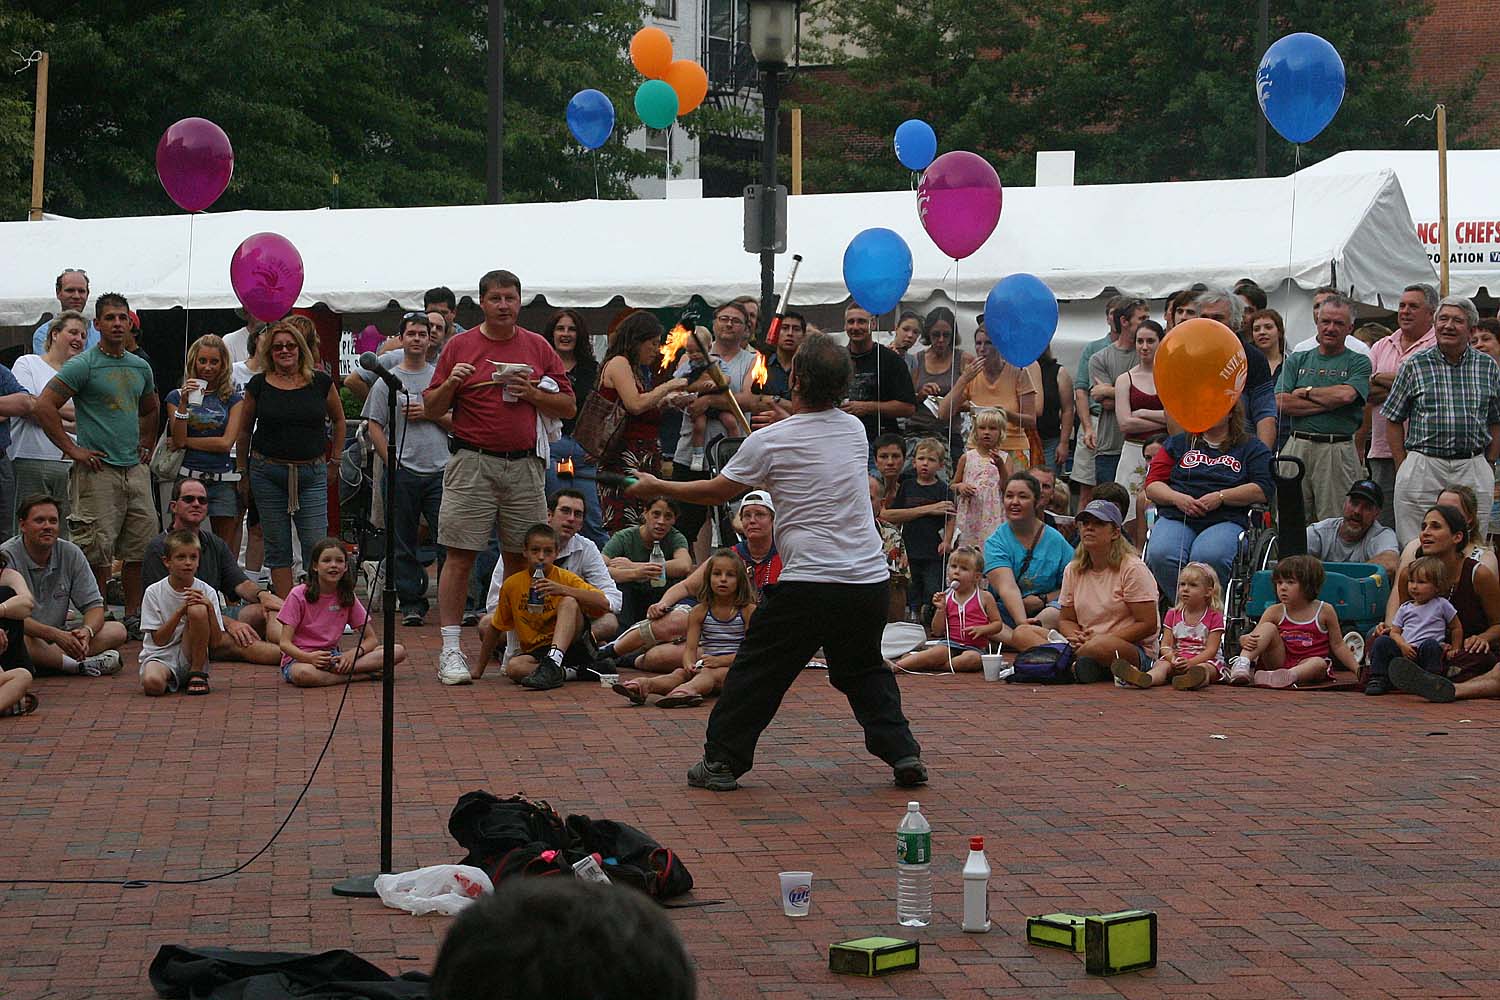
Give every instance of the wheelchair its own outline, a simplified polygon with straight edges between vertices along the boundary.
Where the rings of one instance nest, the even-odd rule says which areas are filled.
[[[746,439],[742,437],[722,436],[710,443],[705,450],[705,467],[710,478],[719,475]],[[734,545],[739,540],[729,528],[739,499],[735,499],[725,504],[715,505],[710,514],[712,544],[715,549]]]

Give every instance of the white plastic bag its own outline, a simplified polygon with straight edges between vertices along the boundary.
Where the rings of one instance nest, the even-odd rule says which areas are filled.
[[[470,866],[442,864],[398,874],[384,874],[377,876],[374,887],[382,902],[389,907],[401,909],[420,915],[436,912],[454,916],[481,895],[494,892],[492,882],[484,871]]]

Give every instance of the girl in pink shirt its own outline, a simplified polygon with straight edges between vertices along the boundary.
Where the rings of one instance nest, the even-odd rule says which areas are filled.
[[[1333,607],[1317,598],[1326,577],[1322,562],[1309,554],[1281,558],[1273,571],[1273,582],[1279,602],[1268,607],[1255,629],[1241,639],[1241,655],[1231,658],[1229,683],[1284,688],[1331,679],[1336,664],[1357,674],[1358,666],[1342,635],[1337,614]]]
[[[277,617],[284,626],[280,641],[283,679],[302,687],[328,686],[377,675],[382,667],[381,642],[363,604],[357,599],[342,543],[336,538],[324,538],[312,547],[309,581],[291,589]],[[339,644],[346,625],[358,631],[356,647],[340,653]],[[405,648],[399,643],[394,646],[394,663],[404,662]]]
[[[1170,684],[1177,690],[1195,690],[1205,687],[1215,679],[1222,663],[1220,651],[1225,625],[1222,609],[1222,593],[1216,572],[1205,562],[1191,562],[1182,567],[1178,575],[1178,603],[1165,614],[1160,640],[1160,656],[1146,671],[1121,663],[1112,668],[1115,676],[1127,685],[1142,688]]]

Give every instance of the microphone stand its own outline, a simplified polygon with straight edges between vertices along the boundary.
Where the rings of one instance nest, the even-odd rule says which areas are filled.
[[[394,678],[395,669],[394,656],[397,596],[394,579],[396,472],[399,456],[396,450],[400,440],[396,434],[397,390],[388,384],[387,422],[387,459],[385,467],[385,501],[383,516],[385,542],[382,599],[382,721],[380,865],[378,873],[350,876],[335,884],[331,889],[335,896],[369,898],[378,896],[373,885],[377,874],[392,873]]]

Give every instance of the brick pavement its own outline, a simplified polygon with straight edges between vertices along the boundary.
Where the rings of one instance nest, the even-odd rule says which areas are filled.
[[[1500,997],[1500,869],[1495,850],[1500,704],[1442,705],[1332,693],[1017,688],[969,678],[902,678],[906,704],[937,780],[917,796],[934,827],[937,919],[925,931],[922,971],[870,982],[827,973],[827,944],[868,933],[895,933],[893,835],[907,797],[866,754],[842,698],[811,670],[792,689],[743,791],[725,796],[685,788],[682,775],[699,752],[706,711],[634,708],[595,685],[575,684],[549,694],[526,694],[493,673],[475,688],[445,689],[435,681],[436,628],[401,631],[414,656],[398,681],[396,864],[404,868],[457,859],[445,825],[453,800],[474,787],[546,798],[560,809],[634,822],[679,849],[697,878],[696,897],[724,902],[672,914],[700,968],[701,996],[726,998],[923,997]],[[0,836],[9,873],[38,877],[194,876],[239,864],[265,842],[297,795],[338,705],[339,691],[297,692],[269,668],[219,667],[211,697],[149,700],[138,693],[132,667],[113,679],[43,679],[39,714],[0,722]],[[447,922],[329,896],[332,881],[376,866],[379,756],[378,686],[356,685],[323,771],[277,844],[244,874],[204,885],[125,889],[107,886],[0,887],[0,997],[150,997],[144,971],[158,944],[173,942],[291,950],[349,947],[392,971],[428,968]],[[1110,979],[1088,978],[1078,957],[1025,945],[1024,917],[1034,912],[1109,910],[1152,907],[1161,915],[1161,964],[1155,971]],[[985,834],[991,860],[994,931],[980,937],[959,932],[961,865],[969,834]],[[796,922],[779,914],[775,872],[794,865],[815,871],[813,916]]]

